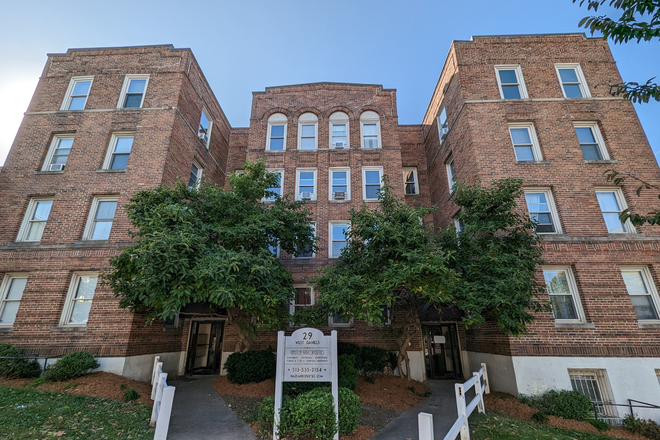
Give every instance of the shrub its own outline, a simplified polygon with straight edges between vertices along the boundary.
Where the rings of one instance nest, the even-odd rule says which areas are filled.
[[[567,419],[571,419],[584,421],[590,418],[593,411],[593,407],[591,401],[583,394],[577,391],[570,391],[564,390],[560,391],[550,390],[543,394],[532,398],[532,403],[540,410],[546,413]]]
[[[124,401],[129,402],[139,400],[140,396],[139,392],[132,388],[130,388],[125,392],[123,396]]]
[[[603,421],[595,419],[588,419],[588,422],[600,431],[608,431],[611,429],[610,425]]]
[[[343,342],[338,342],[337,347],[337,352],[338,356],[345,355],[343,354],[353,355],[355,359],[355,367],[360,371],[362,367],[362,349],[355,344]]]
[[[342,435],[351,435],[356,429],[360,422],[361,408],[359,397],[348,388],[339,387],[339,433]]]
[[[355,367],[355,356],[353,355],[344,354],[338,357],[338,377],[339,387],[347,388],[354,391],[357,387],[358,377],[358,371]]]
[[[22,357],[18,348],[11,344],[0,344],[0,357],[14,357],[14,359],[0,359],[0,377],[4,377],[10,379],[15,378],[38,377],[41,372],[41,366],[34,360],[29,360]]]
[[[634,433],[640,434],[652,440],[660,440],[660,426],[655,422],[651,420],[643,420],[631,415],[629,415],[623,418],[623,426],[629,430]]]
[[[331,384],[328,382],[283,382],[283,395],[293,398],[306,393],[317,388],[331,387]]]
[[[54,364],[49,366],[44,372],[41,382],[50,381],[48,382],[61,381],[65,381],[77,378],[85,374],[90,370],[98,368],[100,365],[90,352],[83,351],[67,354]]]
[[[362,347],[361,352],[361,356],[362,360],[361,365],[361,374],[368,375],[375,373],[382,373],[387,365],[389,360],[389,352],[383,348],[373,347]]]
[[[260,382],[275,377],[276,371],[276,360],[274,354],[267,350],[262,351],[249,351],[241,353],[233,353],[226,359],[224,367],[226,369],[229,381],[236,384],[244,384],[252,382]]]
[[[548,419],[548,416],[544,413],[540,411],[536,412],[537,413],[532,414],[531,418],[535,421],[539,423],[543,424],[547,423]]]

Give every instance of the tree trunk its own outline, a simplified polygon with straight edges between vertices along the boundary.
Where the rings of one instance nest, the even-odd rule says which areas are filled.
[[[407,351],[410,341],[415,331],[415,327],[407,326],[404,331],[404,334],[396,339],[397,343],[399,347],[399,354],[397,360],[397,364],[399,371],[399,377],[404,378],[402,366],[402,360],[405,361],[405,371],[406,369],[405,378],[410,381],[410,360]]]
[[[235,326],[238,332],[238,336],[239,340],[235,347],[235,352],[245,352],[249,350],[251,346],[252,342],[252,336],[248,330],[241,325],[242,322],[241,317],[242,317],[241,312],[233,311],[228,309],[227,312],[228,318],[227,323]]]

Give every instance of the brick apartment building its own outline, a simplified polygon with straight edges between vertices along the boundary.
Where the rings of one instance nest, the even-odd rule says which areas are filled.
[[[121,208],[135,191],[186,178],[192,185],[200,176],[224,186],[229,173],[239,170],[246,159],[265,158],[268,168],[282,176],[279,191],[309,200],[322,250],[296,258],[273,249],[297,280],[294,308],[313,304],[316,294],[306,283],[341,251],[351,206],[374,202],[384,174],[409,203],[438,206],[433,223],[442,227],[453,224],[457,209],[451,197],[454,181],[488,183],[507,176],[523,178],[525,194],[518,205],[538,221],[546,264],[538,270],[538,282],[547,284],[553,311],[539,314],[526,335],[519,338],[505,336],[491,323],[465,330],[458,315],[428,312],[420,316],[422,331],[410,342],[411,372],[415,379],[458,378],[487,362],[493,389],[514,393],[534,394],[549,389],[581,389],[595,400],[625,403],[627,398],[660,403],[660,301],[656,287],[660,282],[660,228],[620,223],[618,213],[627,207],[641,213],[660,208],[651,190],[635,196],[633,184],[615,187],[603,177],[604,170],[632,171],[647,182],[660,183],[660,172],[631,102],[608,95],[608,85],[622,81],[605,40],[568,35],[478,37],[453,43],[422,123],[418,125],[398,125],[396,91],[377,85],[324,83],[267,88],[254,94],[249,128],[231,127],[190,50],[163,46],[69,50],[64,54],[51,54],[0,177],[0,339],[44,358],[85,348],[100,358],[102,369],[142,380],[149,376],[153,355],[159,354],[171,372],[182,373],[217,372],[238,341],[234,327],[225,324],[224,316],[191,305],[171,322],[144,326],[144,317],[117,308],[118,300],[98,282],[98,275],[130,242],[129,223]],[[329,317],[328,329],[338,329],[340,340],[395,349],[396,345],[367,324]],[[258,335],[255,348],[275,348],[274,333]],[[606,408],[614,418],[618,410]]]

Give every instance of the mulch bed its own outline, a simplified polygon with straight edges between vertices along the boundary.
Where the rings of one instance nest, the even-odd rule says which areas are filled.
[[[227,395],[231,396],[250,397],[258,397],[262,398],[274,395],[275,383],[274,379],[270,379],[257,383],[252,383],[240,385],[231,383],[227,376],[219,376],[217,380],[214,382],[213,387],[217,393],[223,396]]]
[[[486,410],[491,409],[501,412],[515,418],[529,421],[533,421],[531,416],[539,410],[524,404],[512,395],[504,393],[495,392],[484,396],[484,401]],[[608,431],[599,431],[592,425],[585,421],[581,421],[565,419],[549,415],[547,424],[559,428],[584,432],[617,438],[636,440],[648,440],[646,437],[633,433],[622,427],[613,427]]]
[[[359,377],[356,393],[360,398],[361,403],[390,409],[398,411],[406,411],[411,409],[419,402],[429,395],[430,391],[428,387],[421,382],[410,380],[406,380],[397,376],[381,375],[374,375],[369,378],[375,380],[373,384],[367,381],[365,377]]]

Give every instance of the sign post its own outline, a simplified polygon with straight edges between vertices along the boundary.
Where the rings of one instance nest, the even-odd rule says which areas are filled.
[[[287,337],[283,331],[278,331],[278,338],[276,372],[275,391],[273,436],[274,440],[279,440],[278,427],[280,420],[280,412],[282,405],[283,382],[331,382],[331,388],[337,425],[339,412],[338,405],[338,375],[337,352],[337,334],[336,330],[331,331],[331,336],[325,336],[320,330],[312,328],[303,328],[297,330]],[[338,440],[338,431],[333,439]]]

